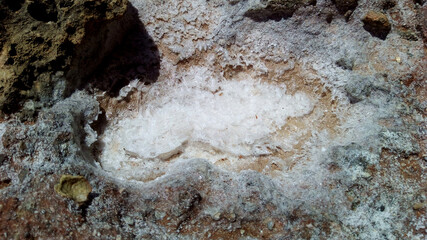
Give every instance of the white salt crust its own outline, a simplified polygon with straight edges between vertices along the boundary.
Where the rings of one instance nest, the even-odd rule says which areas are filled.
[[[105,146],[101,156],[101,162],[103,167],[108,170],[118,170],[125,162],[132,161],[135,165],[148,160],[163,160],[169,158],[177,153],[183,153],[188,158],[194,158],[203,157],[193,150],[201,147],[215,149],[218,153],[239,156],[256,156],[270,154],[268,147],[271,141],[270,135],[286,124],[287,118],[303,116],[313,109],[313,102],[304,93],[297,93],[293,95],[286,94],[286,87],[282,84],[270,84],[251,79],[239,81],[218,79],[213,77],[213,73],[202,67],[193,68],[179,79],[173,79],[167,82],[156,83],[146,94],[146,100],[133,118],[125,118],[110,126],[101,139]],[[185,152],[187,148],[194,149],[190,152]]]
[[[6,131],[6,124],[0,123],[0,153],[4,152],[3,151],[3,147],[2,138],[4,134]]]

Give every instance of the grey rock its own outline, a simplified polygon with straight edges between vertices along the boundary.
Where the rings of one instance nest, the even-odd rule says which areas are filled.
[[[367,98],[371,93],[373,87],[372,84],[372,78],[366,77],[352,77],[347,83],[344,87],[345,89],[350,102],[351,103],[356,103],[361,101]]]
[[[130,225],[134,225],[135,221],[130,217],[124,217],[123,220],[126,224],[132,226]]]
[[[346,58],[340,58],[340,59],[336,61],[336,65],[340,67],[345,70],[353,70],[354,62],[354,60]]]
[[[275,223],[273,221],[269,221],[267,224],[267,228],[271,231],[274,229]]]
[[[166,213],[161,211],[155,211],[155,216],[156,220],[162,220],[166,215]]]
[[[25,168],[21,170],[18,176],[18,177],[21,183],[22,182],[23,182],[29,173],[29,170],[26,168]]]
[[[386,130],[380,133],[380,139],[382,140],[382,144],[383,148],[388,149],[394,152],[405,155],[405,156],[413,154],[416,154],[420,152],[420,147],[416,140],[415,139],[410,133],[402,131],[394,130]]]

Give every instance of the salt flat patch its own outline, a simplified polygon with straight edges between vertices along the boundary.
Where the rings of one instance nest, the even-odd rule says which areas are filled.
[[[160,165],[149,163],[154,160],[165,160],[178,153],[184,153],[186,158],[200,158],[194,148],[199,146],[203,148],[207,146],[220,154],[228,154],[234,156],[258,156],[270,153],[269,148],[272,134],[284,125],[288,117],[298,117],[309,113],[313,108],[313,103],[304,93],[297,93],[293,95],[286,95],[286,86],[282,84],[269,84],[252,79],[240,80],[226,80],[212,77],[213,73],[204,68],[194,68],[171,81],[156,83],[146,94],[146,98],[135,117],[123,119],[110,126],[101,138],[105,146],[101,155],[101,165],[108,170],[119,170],[128,166],[133,168],[144,167],[144,172],[149,168]],[[187,147],[194,149],[190,152],[186,152]]]

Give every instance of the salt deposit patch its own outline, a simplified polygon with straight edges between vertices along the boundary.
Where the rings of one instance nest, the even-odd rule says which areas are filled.
[[[3,150],[3,145],[2,140],[3,136],[6,131],[6,124],[2,123],[0,123],[0,154]]]
[[[313,108],[313,102],[304,93],[297,93],[293,95],[286,95],[286,86],[282,84],[269,84],[249,78],[244,80],[228,80],[212,77],[213,73],[204,68],[194,68],[175,79],[154,84],[146,93],[140,109],[135,109],[136,116],[119,120],[110,126],[101,138],[105,146],[101,155],[101,163],[104,169],[114,171],[123,170],[130,166],[132,169],[141,168],[141,171],[133,170],[131,175],[145,174],[149,169],[163,167],[154,161],[163,161],[178,153],[185,153],[186,158],[195,158],[202,157],[193,148],[208,148],[213,149],[220,154],[227,154],[233,156],[256,156],[270,154],[271,135],[283,126],[289,117],[298,117],[309,113]],[[193,149],[186,153],[186,148]]]

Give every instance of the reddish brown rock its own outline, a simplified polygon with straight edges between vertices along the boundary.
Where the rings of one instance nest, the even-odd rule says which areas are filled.
[[[385,40],[387,36],[391,29],[391,25],[386,15],[382,13],[373,11],[371,9],[365,16],[362,20],[364,24],[364,29],[369,32],[372,36]]]
[[[252,4],[249,9],[244,15],[258,21],[263,21],[271,19],[279,21],[283,18],[285,19],[291,17],[296,10],[301,7],[311,5],[315,5],[317,1],[309,0],[263,0],[258,3]]]

